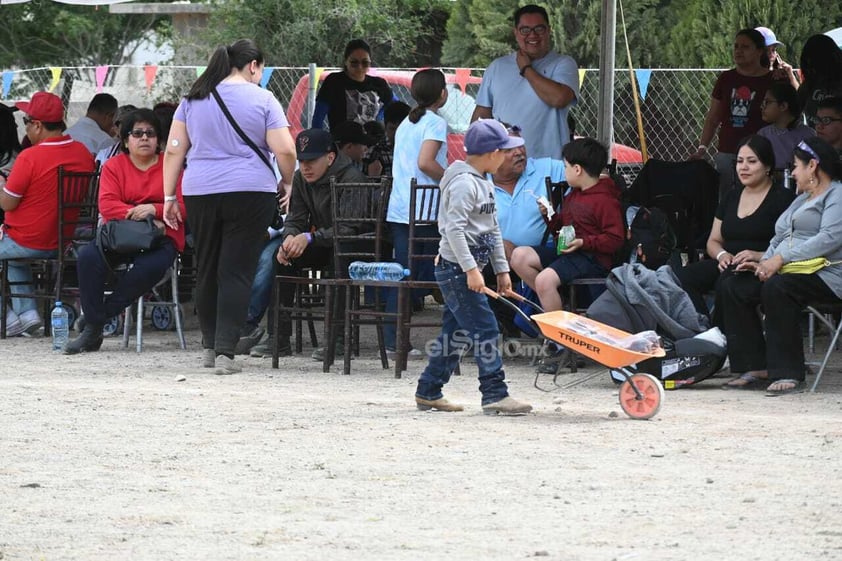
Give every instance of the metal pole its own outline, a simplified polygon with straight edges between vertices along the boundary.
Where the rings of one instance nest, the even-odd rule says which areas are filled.
[[[598,108],[597,139],[610,148],[613,143],[614,80],[615,59],[616,15],[616,0],[604,0],[602,9],[600,47]]]
[[[311,62],[308,66],[309,80],[306,108],[306,118],[307,128],[312,128],[312,119],[315,108],[315,104],[317,85],[317,79],[316,64]]]

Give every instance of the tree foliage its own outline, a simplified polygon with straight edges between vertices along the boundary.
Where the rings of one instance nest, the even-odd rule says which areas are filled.
[[[375,63],[381,67],[438,64],[438,49],[444,38],[444,30],[450,8],[449,0],[327,0],[315,2],[311,0],[218,0],[207,31],[200,35],[209,51],[215,46],[229,43],[242,36],[255,39],[267,55],[267,64],[278,66],[298,66],[314,63],[331,66],[340,65],[345,44],[353,38],[363,38],[372,46]]]
[[[618,66],[625,66],[626,56],[620,16],[620,3],[623,9],[633,65],[640,68],[677,67],[727,67],[732,65],[732,47],[734,34],[741,28],[764,25],[771,28],[786,45],[782,52],[785,59],[797,66],[801,46],[810,35],[838,26],[842,18],[842,3],[811,0],[792,2],[761,0],[646,0],[618,1],[617,41],[616,45]],[[443,48],[443,61],[454,66],[485,66],[497,56],[510,51],[515,45],[511,18],[516,8],[524,3],[511,0],[455,0],[447,30],[448,36]],[[549,14],[555,48],[559,52],[572,55],[582,67],[598,67],[602,0],[557,0],[543,3]]]
[[[74,6],[43,0],[0,7],[3,23],[0,27],[0,67],[69,66],[76,65],[123,64],[131,55],[132,47],[137,48],[138,41],[154,31],[160,36],[166,36],[169,31],[169,19],[151,15],[133,15],[111,14],[106,7]]]

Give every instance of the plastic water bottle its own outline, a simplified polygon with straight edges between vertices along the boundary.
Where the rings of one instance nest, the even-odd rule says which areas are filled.
[[[398,281],[410,275],[410,270],[405,268],[398,263],[390,262],[369,262],[355,261],[349,265],[349,275],[351,279],[359,280]]]
[[[792,188],[791,181],[791,170],[789,166],[784,167],[783,183],[783,187],[787,189],[791,189]]]
[[[68,340],[69,326],[69,319],[67,311],[64,308],[61,301],[57,301],[51,313],[51,322],[52,344],[54,351],[59,351],[63,349]]]

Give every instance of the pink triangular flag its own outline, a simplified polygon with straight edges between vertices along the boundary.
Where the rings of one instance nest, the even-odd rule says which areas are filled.
[[[109,66],[105,65],[97,66],[95,70],[96,80],[96,89],[97,93],[103,92],[102,91],[105,79],[107,75]]]
[[[147,91],[151,90],[153,84],[158,70],[158,65],[147,65],[144,67],[145,73],[145,79],[146,83]]]

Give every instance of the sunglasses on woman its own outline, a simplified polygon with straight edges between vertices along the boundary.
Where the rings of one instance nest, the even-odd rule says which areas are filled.
[[[348,64],[353,67],[370,67],[371,65],[371,60],[367,59],[358,60],[356,59],[349,59]]]
[[[129,134],[133,137],[138,139],[143,137],[144,135],[148,138],[152,139],[157,137],[157,132],[153,129],[135,129],[131,130]]]

